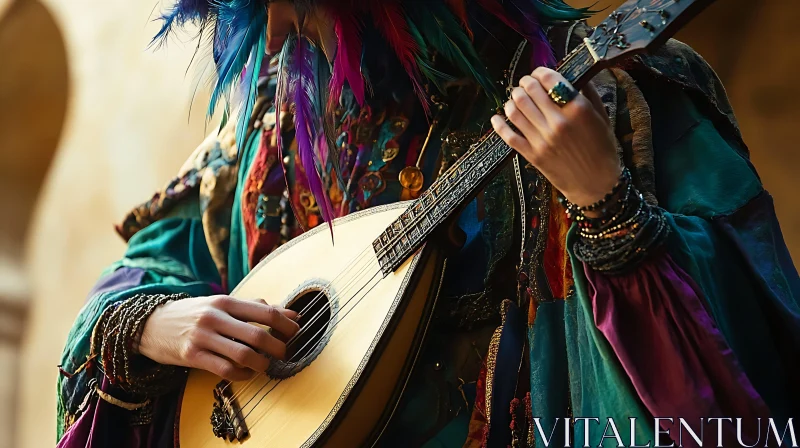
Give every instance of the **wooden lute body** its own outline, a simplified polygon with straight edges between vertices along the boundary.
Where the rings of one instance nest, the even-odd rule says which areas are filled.
[[[322,438],[329,446],[350,447],[361,446],[389,418],[414,362],[426,329],[439,287],[444,259],[436,250],[426,247],[418,250],[394,272],[384,278],[374,253],[364,251],[364,242],[373,240],[409,206],[408,202],[373,208],[335,221],[336,244],[332,246],[328,226],[320,226],[284,245],[259,264],[232,295],[239,298],[265,297],[269,303],[282,306],[307,291],[316,291],[329,284],[329,301],[340,322],[330,333],[322,348],[310,364],[293,376],[280,382],[265,375],[252,382],[234,383],[229,387],[246,417],[246,424],[250,435],[241,445],[257,447],[291,447],[310,446]],[[213,435],[209,421],[215,401],[213,391],[221,379],[208,372],[193,371],[188,379],[180,416],[180,442],[182,447],[220,447],[241,443],[226,441]],[[338,429],[324,434],[333,423]],[[263,395],[267,396],[256,406],[252,405]]]
[[[474,145],[416,201],[373,208],[334,220],[335,246],[326,226],[320,226],[282,246],[253,269],[232,295],[240,299],[263,298],[272,304],[291,308],[301,312],[301,335],[289,342],[289,362],[272,361],[269,371],[249,382],[225,383],[210,372],[191,371],[181,402],[179,442],[183,448],[211,448],[237,446],[274,448],[371,446],[378,440],[401,397],[427,331],[444,270],[445,256],[433,237],[511,158],[513,151],[493,132]],[[624,57],[656,48],[713,0],[630,0],[607,18],[586,41],[563,60],[557,70],[578,89],[584,86],[597,72]]]

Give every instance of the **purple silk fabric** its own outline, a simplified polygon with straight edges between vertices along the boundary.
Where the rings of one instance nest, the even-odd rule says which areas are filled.
[[[174,429],[176,412],[180,391],[165,395],[154,402],[154,414],[152,420],[152,424],[136,426],[130,424],[130,412],[95,397],[82,415],[70,428],[58,444],[56,448],[106,448],[110,447],[119,448],[165,448],[175,446]],[[102,389],[115,397],[120,396],[120,392],[113,389],[104,377]]]
[[[664,251],[642,263],[638,268],[624,275],[607,276],[584,267],[588,283],[588,292],[592,302],[595,324],[608,340],[643,403],[654,417],[675,418],[674,423],[662,421],[662,427],[672,434],[679,434],[678,418],[682,417],[699,434],[700,421],[712,417],[742,417],[746,436],[743,441],[758,439],[756,419],[769,417],[769,410],[742,370],[733,352],[724,339],[706,308],[701,290],[693,279]],[[706,423],[702,446],[717,446],[717,425]],[[735,442],[735,425],[724,424],[723,440]],[[683,446],[697,446],[684,429]]]
[[[113,272],[100,278],[87,296],[87,301],[98,294],[113,291],[120,291],[132,288],[139,285],[145,273],[145,269],[137,268],[121,267]]]
[[[108,447],[131,448],[164,448],[174,446],[174,425],[178,401],[176,392],[160,398],[155,402],[155,412],[152,425],[132,426],[129,422],[129,412],[95,397],[81,416],[64,435],[58,444],[58,448],[104,448]],[[98,294],[129,289],[139,285],[145,273],[144,269],[122,267],[100,279],[87,296],[90,299]],[[122,397],[121,392],[114,389],[103,376],[102,389],[115,397]]]

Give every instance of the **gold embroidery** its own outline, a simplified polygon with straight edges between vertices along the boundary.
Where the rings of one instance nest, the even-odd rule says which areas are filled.
[[[504,300],[501,306],[501,324],[494,332],[491,338],[486,361],[486,380],[485,391],[486,413],[487,425],[490,425],[491,421],[492,397],[492,393],[494,378],[494,373],[500,341],[503,329],[506,322],[506,316],[510,301]]]

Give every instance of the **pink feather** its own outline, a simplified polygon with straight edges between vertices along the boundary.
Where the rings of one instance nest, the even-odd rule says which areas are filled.
[[[330,82],[329,106],[339,102],[345,80],[348,83],[359,105],[363,106],[365,99],[365,81],[361,69],[362,40],[360,34],[361,28],[354,13],[345,13],[335,18],[335,32],[337,36],[337,49],[332,76]]]
[[[514,20],[509,17],[504,7],[496,0],[476,0],[481,7],[518,33],[524,35],[518,24],[514,22]]]

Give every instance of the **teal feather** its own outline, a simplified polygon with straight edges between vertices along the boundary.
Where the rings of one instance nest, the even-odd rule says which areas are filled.
[[[416,25],[410,18],[407,18],[409,32],[418,46],[419,52],[415,56],[417,64],[422,75],[436,86],[439,91],[444,92],[444,84],[455,79],[452,76],[435,69],[430,59],[430,52],[426,41]]]
[[[548,25],[560,22],[579,20],[589,18],[593,13],[590,7],[576,8],[570,6],[561,0],[511,0],[511,3],[518,7],[521,11],[527,11],[525,4],[530,4],[533,8],[537,17],[542,25]]]
[[[240,108],[236,131],[236,141],[244,143],[249,123],[258,94],[258,82],[262,64],[266,50],[266,33],[261,32],[259,36],[258,42],[251,53],[248,64],[241,81],[242,93],[242,104]]]
[[[420,24],[419,28],[429,45],[464,74],[470,76],[482,86],[488,96],[499,100],[498,92],[486,68],[477,53],[471,40],[463,30],[462,26],[444,4],[437,2],[431,2],[428,11],[414,10],[414,17]]]

